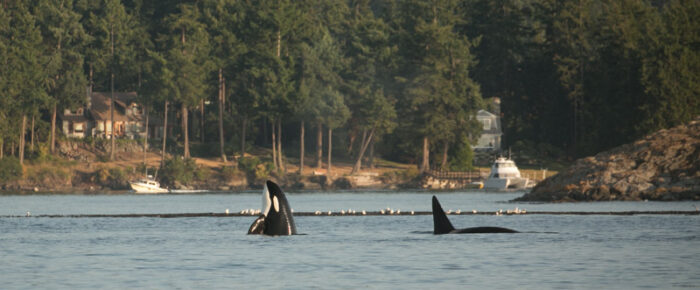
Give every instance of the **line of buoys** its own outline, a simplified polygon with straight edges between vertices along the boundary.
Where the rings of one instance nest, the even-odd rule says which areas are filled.
[[[247,209],[243,210],[238,213],[233,212],[209,213],[165,213],[161,214],[157,213],[147,214],[98,214],[38,215],[29,213],[24,215],[8,215],[0,216],[0,218],[20,218],[22,217],[35,218],[133,218],[151,217],[152,218],[171,218],[194,217],[242,217],[260,214],[260,210]],[[517,214],[501,210],[494,212],[479,212],[475,210],[471,212],[453,212],[452,215],[700,215],[700,212],[694,210],[690,211],[623,211],[601,212],[561,211],[563,212],[543,211],[522,211]],[[295,212],[293,216],[369,216],[392,215],[383,210],[377,211],[363,211],[359,213],[355,212],[342,214],[338,212],[327,211],[324,215],[321,211],[309,212]],[[393,215],[432,215],[432,211],[413,211],[407,212],[395,210]]]

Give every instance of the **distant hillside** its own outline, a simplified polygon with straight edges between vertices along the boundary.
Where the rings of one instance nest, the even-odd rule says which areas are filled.
[[[556,175],[541,182],[531,192],[516,200],[523,201],[546,201],[550,202],[565,201],[647,200],[700,200],[700,117],[690,123],[669,129],[659,131],[633,143],[620,146],[593,156],[577,160],[572,166]]]

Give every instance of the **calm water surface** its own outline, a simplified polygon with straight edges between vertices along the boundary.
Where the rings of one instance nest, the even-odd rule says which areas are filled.
[[[143,218],[44,218],[36,215],[53,214],[199,213],[232,211],[261,207],[260,192],[162,195],[0,195],[0,282],[3,289],[147,288],[152,289],[177,288],[417,288],[477,289],[515,287],[520,289],[547,288],[700,288],[700,217],[681,215],[591,216],[564,215],[476,216],[449,216],[455,227],[502,226],[525,232],[513,234],[432,235],[432,216],[389,216],[295,217],[298,231],[306,235],[283,237],[247,236],[246,232],[255,217]],[[445,209],[493,211],[518,207],[533,211],[638,211],[695,210],[693,202],[623,202],[544,204],[507,203],[521,193],[446,192],[437,194]],[[336,211],[348,209],[373,211],[388,207],[405,211],[430,211],[430,192],[372,192],[300,193],[290,192],[287,197],[295,211]],[[25,215],[29,210],[33,217],[9,217]]]

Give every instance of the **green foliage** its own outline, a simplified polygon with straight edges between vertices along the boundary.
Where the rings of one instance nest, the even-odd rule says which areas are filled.
[[[467,137],[463,136],[460,141],[456,146],[453,146],[452,154],[450,154],[452,157],[449,162],[451,171],[469,171],[473,169],[473,162],[474,154],[471,148],[471,146]]]
[[[474,113],[484,106],[481,97],[500,97],[505,148],[520,141],[551,146],[569,158],[588,155],[638,138],[652,131],[684,123],[700,115],[700,58],[697,52],[700,11],[700,2],[691,0],[650,1],[642,0],[565,1],[417,0],[387,1],[236,1],[232,0],[174,1],[60,1],[39,0],[33,1],[6,1],[0,15],[0,138],[6,149],[19,141],[21,117],[34,115],[45,128],[54,108],[59,112],[82,105],[88,79],[95,91],[109,91],[112,73],[116,91],[138,91],[141,100],[150,106],[151,116],[162,117],[164,100],[171,102],[170,125],[180,124],[188,109],[205,109],[208,115],[218,108],[219,68],[224,80],[224,132],[229,141],[235,136],[254,146],[269,146],[269,120],[284,120],[283,129],[297,128],[300,121],[333,129],[338,138],[333,147],[350,148],[348,140],[373,131],[378,152],[394,160],[416,163],[422,153],[421,138],[428,137],[432,145],[447,144],[453,149],[448,159],[466,165],[467,152],[458,152],[464,135],[474,138],[481,132],[474,124]],[[219,156],[218,143],[193,146],[195,156]],[[240,168],[257,179],[271,173],[261,162]],[[216,139],[212,124],[219,114],[212,114],[203,132],[191,132],[205,135],[207,143]],[[49,158],[43,147],[28,156],[39,163]],[[298,144],[298,136],[284,132],[284,144]],[[37,136],[45,143],[48,129],[43,128]],[[175,130],[173,139],[184,137],[185,130]],[[100,141],[93,142],[100,151],[108,148]]]
[[[178,157],[166,160],[164,165],[161,171],[161,175],[160,180],[165,184],[172,185],[176,182],[187,184],[195,180],[197,176],[195,172],[198,171],[198,168],[194,160],[195,159],[185,159]]]
[[[239,159],[239,168],[245,173],[249,180],[252,180],[256,182],[261,182],[268,178],[274,169],[274,165],[270,162],[262,162],[256,157],[247,157]]]
[[[0,182],[4,182],[13,181],[18,179],[22,177],[23,173],[22,167],[20,164],[18,159],[14,157],[5,157],[0,160]]]
[[[70,171],[65,169],[61,167],[47,166],[41,166],[27,173],[29,181],[36,184],[64,184],[70,180],[71,175]]]

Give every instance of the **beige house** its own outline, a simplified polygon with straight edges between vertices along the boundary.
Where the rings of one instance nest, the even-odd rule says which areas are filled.
[[[475,150],[495,150],[497,151],[501,149],[501,143],[503,134],[501,126],[500,113],[500,98],[493,98],[489,103],[489,105],[491,112],[484,110],[479,110],[476,115],[476,119],[482,124],[482,132],[476,144],[471,147]]]
[[[124,138],[133,139],[145,137],[146,132],[145,127],[145,116],[142,106],[138,101],[136,92],[114,92],[114,125],[112,121],[110,107],[110,92],[92,92],[87,99],[86,106],[78,109],[74,111],[66,109],[60,117],[62,124],[63,133],[69,137],[81,138],[89,136],[99,138],[111,138],[113,129],[116,138]],[[149,122],[149,137],[157,138],[161,136],[162,128],[162,121],[151,116]]]

